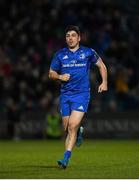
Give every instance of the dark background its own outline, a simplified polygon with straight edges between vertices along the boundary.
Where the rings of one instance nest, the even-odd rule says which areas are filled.
[[[19,140],[25,138],[47,138],[48,115],[55,117],[59,110],[58,98],[59,94],[60,83],[49,80],[48,75],[49,68],[52,57],[56,51],[65,46],[65,39],[64,30],[67,25],[71,24],[78,25],[81,30],[82,44],[93,48],[102,58],[108,69],[108,82],[109,89],[107,93],[98,94],[97,89],[101,80],[98,69],[95,66],[90,73],[91,83],[91,99],[88,112],[83,123],[86,128],[86,137],[107,138],[139,138],[139,132],[139,65],[139,1],[135,0],[86,0],[81,2],[80,0],[4,0],[0,0],[0,138]],[[61,125],[59,120],[57,123]]]

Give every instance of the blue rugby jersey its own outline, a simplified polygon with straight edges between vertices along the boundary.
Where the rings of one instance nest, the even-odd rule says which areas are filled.
[[[66,73],[70,74],[70,78],[69,81],[65,82],[62,82],[61,89],[61,93],[72,94],[72,93],[81,92],[88,92],[90,91],[89,72],[91,65],[91,64],[95,64],[98,61],[99,57],[97,53],[92,48],[84,47],[86,46],[81,46],[74,52],[70,51],[67,47],[62,49],[57,52],[56,53],[53,58],[51,63],[50,68],[60,74],[64,74]]]

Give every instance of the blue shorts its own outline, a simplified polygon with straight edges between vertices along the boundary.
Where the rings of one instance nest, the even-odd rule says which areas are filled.
[[[62,94],[60,96],[60,110],[61,114],[63,117],[66,116],[70,116],[72,110],[74,110],[82,112],[87,112],[89,102],[90,98],[90,92],[81,92],[83,93],[73,94],[72,95]]]

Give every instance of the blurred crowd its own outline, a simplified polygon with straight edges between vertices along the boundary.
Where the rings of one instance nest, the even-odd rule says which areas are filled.
[[[48,112],[53,108],[58,107],[58,100],[60,83],[48,79],[48,72],[52,56],[53,56],[56,51],[65,46],[64,28],[69,24],[78,25],[81,29],[82,44],[91,47],[96,50],[104,61],[108,69],[109,79],[109,92],[102,94],[97,94],[97,89],[101,79],[100,78],[97,68],[94,67],[91,72],[91,83],[92,89],[91,93],[92,97],[89,107],[89,111],[98,112],[109,111],[116,112],[139,109],[139,74],[138,69],[139,65],[138,61],[139,55],[139,48],[136,25],[137,21],[133,18],[137,18],[137,14],[133,14],[133,9],[135,12],[138,8],[139,3],[135,0],[122,3],[122,1],[106,0],[87,0],[83,1],[77,0],[31,0],[15,0],[11,1],[5,0],[0,0],[0,37],[1,41],[0,46],[0,111],[13,112],[23,112],[27,110],[37,111],[42,110]]]

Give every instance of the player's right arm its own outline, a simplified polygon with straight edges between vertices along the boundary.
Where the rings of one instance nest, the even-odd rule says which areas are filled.
[[[68,81],[70,78],[70,74],[64,73],[66,74],[59,74],[61,71],[62,66],[61,63],[59,56],[59,53],[56,53],[53,58],[50,66],[49,74],[49,78],[55,80]]]
[[[62,74],[62,75],[57,73],[57,72],[53,70],[50,68],[49,73],[49,78],[55,80],[68,81],[70,78],[70,74]]]

